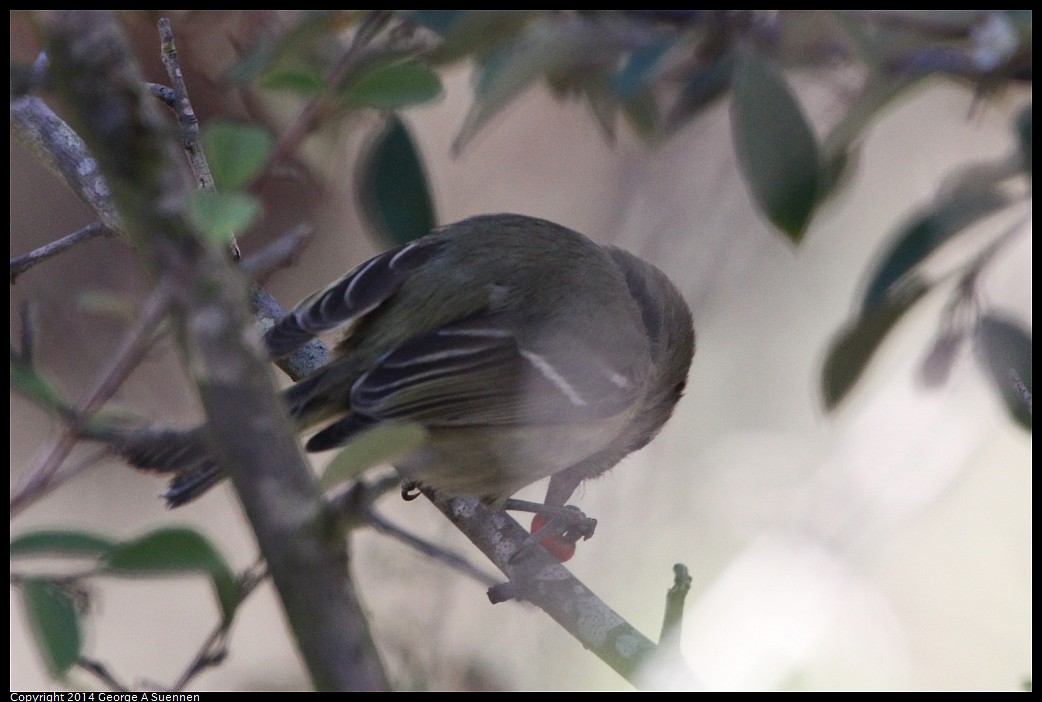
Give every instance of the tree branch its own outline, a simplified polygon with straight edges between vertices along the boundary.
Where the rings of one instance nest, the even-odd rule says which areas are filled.
[[[32,96],[24,96],[10,101],[10,121],[12,132],[28,148],[63,182],[70,186],[77,195],[97,213],[103,225],[113,231],[122,232],[122,222],[113,206],[108,187],[81,137],[61,119],[39,98]]]
[[[430,491],[424,491],[427,496],[510,580],[505,589],[512,597],[531,602],[544,611],[588,649],[637,687],[657,689],[665,686],[696,690],[700,684],[676,651],[659,651],[658,647],[600,599],[543,548],[522,546],[530,534],[506,513],[489,510],[477,500],[462,498],[444,498]],[[661,676],[668,669],[668,678]],[[504,592],[500,587],[493,591]]]
[[[228,472],[254,530],[314,684],[318,689],[381,690],[388,686],[350,578],[344,545],[323,505],[321,494],[299,449],[283,410],[247,304],[246,283],[220,250],[210,247],[190,230],[182,214],[191,190],[120,27],[111,13],[95,11],[47,11],[38,14],[48,34],[55,85],[69,106],[109,185],[127,233],[155,276],[172,275],[179,283],[173,310],[185,364],[198,384],[219,459]]]

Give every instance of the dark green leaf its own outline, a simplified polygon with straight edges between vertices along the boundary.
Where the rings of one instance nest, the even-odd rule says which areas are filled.
[[[1015,124],[1015,129],[1022,161],[1023,167],[1029,176],[1032,174],[1032,107],[1029,105],[1018,114]]]
[[[887,73],[873,75],[870,81],[859,93],[840,120],[832,128],[821,144],[821,165],[818,198],[819,203],[839,191],[858,162],[858,156],[862,139],[870,124],[881,112],[920,80],[921,76],[894,75]]]
[[[259,201],[249,194],[238,191],[232,191],[212,193],[204,191],[196,191],[193,195],[188,212],[190,220],[195,228],[202,234],[218,244],[225,244],[233,237],[242,235],[261,213],[261,207]]]
[[[839,333],[833,342],[823,367],[822,378],[822,388],[825,407],[830,411],[838,405],[856,383],[886,336],[900,319],[928,290],[928,286],[920,281],[910,281],[906,288],[891,295],[884,304],[863,315]]]
[[[207,574],[211,579],[225,622],[230,622],[239,601],[238,587],[234,575],[221,554],[202,536],[196,532],[188,529],[171,528],[158,530],[133,541],[126,542],[113,549],[102,565],[105,572],[121,576],[149,576],[159,574]]]
[[[818,198],[820,165],[818,144],[809,124],[781,74],[765,60],[750,52],[741,52],[735,67],[732,106],[732,133],[739,164],[755,201],[763,213],[795,243],[800,241],[813,213]]]
[[[10,556],[56,555],[100,557],[104,556],[117,546],[117,542],[102,536],[87,532],[67,530],[42,530],[20,535],[10,542]]]
[[[422,426],[412,423],[403,424],[383,424],[362,433],[345,446],[327,467],[320,480],[321,485],[326,489],[355,478],[367,469],[383,463],[389,463],[406,456],[427,441],[428,433]]]
[[[261,86],[274,90],[286,90],[310,97],[320,94],[324,88],[324,84],[322,78],[314,67],[300,64],[273,69],[263,75]]]
[[[396,245],[403,244],[425,235],[435,226],[436,218],[425,169],[419,152],[405,124],[397,118],[392,118],[361,161],[357,177],[360,206],[371,227],[389,243]]]
[[[548,23],[541,23],[536,25],[519,40],[485,57],[473,72],[474,101],[452,146],[453,153],[458,153],[490,119],[536,81],[544,77],[562,77],[568,75],[587,49],[589,38],[567,27],[555,26]]]
[[[82,636],[78,615],[74,601],[67,593],[50,581],[30,577],[21,585],[24,608],[32,634],[49,674],[55,678],[62,678],[80,657],[82,646]]]
[[[469,11],[463,10],[412,10],[406,12],[409,19],[417,24],[437,33],[443,35],[447,34],[458,21],[462,17]]]
[[[507,46],[528,24],[537,15],[539,11],[513,10],[472,10],[459,12],[448,29],[443,34],[444,42],[430,54],[430,60],[437,64],[444,64],[470,56],[479,57],[487,53]]]
[[[623,103],[624,114],[634,131],[647,142],[653,143],[657,136],[662,120],[657,102],[651,93],[647,92],[632,98]]]
[[[819,188],[819,201],[824,201],[840,190],[849,180],[850,175],[859,159],[859,144],[848,145],[845,149],[822,153]]]
[[[1009,197],[989,182],[976,189],[960,188],[932,207],[916,216],[898,232],[889,250],[882,258],[871,277],[864,296],[862,306],[863,313],[867,313],[885,301],[890,291],[907,274],[941,246],[971,225],[1008,204]]]
[[[673,40],[659,40],[650,43],[632,52],[624,64],[612,77],[612,87],[623,102],[645,92],[654,76],[660,60],[673,45]]]
[[[297,57],[307,52],[310,48],[321,44],[325,39],[334,40],[333,33],[338,30],[337,11],[325,10],[310,10],[300,13],[298,22],[292,26],[281,36],[257,41],[249,53],[227,72],[228,80],[234,84],[240,84],[252,79],[285,57],[293,56]]]
[[[1032,343],[1030,334],[1014,321],[989,313],[982,318],[977,328],[975,349],[980,362],[1003,400],[1013,419],[1028,431],[1032,429],[1031,399],[1032,395]]]
[[[65,405],[60,395],[45,378],[38,374],[34,368],[22,362],[11,360],[10,367],[11,387],[15,391],[41,407],[53,412],[61,411]]]
[[[222,121],[218,121],[207,126],[203,131],[202,142],[216,186],[219,190],[230,189],[241,189],[249,184],[266,162],[272,145],[271,138],[264,129],[251,125]]]
[[[664,129],[668,133],[675,132],[714,103],[725,94],[732,81],[735,62],[732,53],[727,53],[708,66],[699,66],[685,77],[683,86],[665,121]]]
[[[408,62],[380,63],[372,66],[347,84],[341,96],[346,104],[356,107],[365,107],[383,110],[394,110],[425,103],[442,95],[442,84],[437,74],[421,64]]]
[[[578,86],[585,98],[598,123],[607,142],[614,143],[615,135],[615,124],[620,105],[616,94],[605,76],[591,72],[576,77]]]

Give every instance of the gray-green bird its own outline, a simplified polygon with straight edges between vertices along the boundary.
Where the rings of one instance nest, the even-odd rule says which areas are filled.
[[[284,356],[315,336],[342,328],[349,329],[327,365],[286,390],[283,396],[301,431],[319,429],[305,444],[308,451],[322,451],[341,446],[366,429],[385,421],[415,422],[428,429],[429,442],[396,466],[405,479],[450,495],[476,496],[497,509],[520,488],[550,475],[546,504],[562,506],[583,480],[601,475],[628,454],[646,445],[669,418],[684,389],[694,350],[692,316],[680,293],[657,268],[618,248],[598,245],[574,231],[548,221],[515,214],[477,216],[439,229],[425,237],[374,257],[322,291],[307,298],[268,332],[265,340],[273,358]],[[164,497],[172,507],[196,498],[223,477],[210,456],[201,428],[162,450],[125,448],[129,461],[140,467],[177,473]]]

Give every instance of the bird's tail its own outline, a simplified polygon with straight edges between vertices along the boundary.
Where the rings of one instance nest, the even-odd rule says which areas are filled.
[[[105,437],[109,444],[115,447],[128,463],[141,470],[173,475],[168,489],[161,495],[171,508],[182,505],[199,497],[225,477],[214,458],[205,428],[201,427],[185,431],[169,430],[134,430],[121,435]]]

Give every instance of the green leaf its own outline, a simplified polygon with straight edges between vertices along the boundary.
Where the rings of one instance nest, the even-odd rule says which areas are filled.
[[[204,191],[196,191],[193,195],[188,212],[191,223],[199,232],[217,244],[223,245],[249,228],[261,213],[260,201],[245,192],[233,191],[212,193]]]
[[[367,469],[382,463],[389,463],[408,455],[428,440],[429,434],[422,426],[412,423],[389,423],[380,425],[364,432],[347,444],[328,466],[319,480],[324,490],[355,478]]]
[[[1015,422],[1030,432],[1032,428],[1031,399],[1032,395],[1032,342],[1030,334],[1016,322],[997,315],[988,314],[981,319],[977,328],[975,349],[979,360],[1002,399]]]
[[[149,576],[159,574],[176,574],[181,575],[202,573],[210,576],[225,624],[230,622],[239,603],[239,591],[235,577],[222,555],[200,534],[190,529],[171,528],[154,531],[138,539],[120,544],[110,552],[102,565],[105,572],[120,576]]]
[[[390,244],[402,245],[429,233],[436,223],[435,210],[423,161],[406,125],[399,118],[393,117],[360,161],[357,177],[357,189],[360,207],[370,226]]]
[[[263,87],[274,90],[286,90],[308,97],[320,94],[324,89],[324,83],[316,68],[308,65],[298,64],[276,68],[264,74],[260,82]]]
[[[64,591],[52,582],[37,578],[28,578],[21,585],[24,608],[34,640],[50,675],[55,678],[62,678],[80,657],[82,649],[82,636],[78,613],[73,599]]]
[[[985,183],[982,188],[978,183],[973,187],[958,188],[935,205],[912,218],[895,236],[889,250],[876,266],[865,292],[862,304],[863,313],[868,313],[884,302],[892,289],[913,269],[941,246],[978,221],[1004,207],[1009,203],[1009,197],[993,184]]]
[[[87,532],[71,530],[42,530],[24,534],[13,539],[10,543],[10,553],[11,557],[20,556],[49,555],[103,557],[112,551],[119,543],[106,537]]]
[[[636,133],[649,144],[653,144],[657,138],[662,119],[656,99],[650,91],[629,99],[623,103],[623,110],[629,124]]]
[[[749,51],[739,53],[733,78],[732,133],[739,164],[744,178],[760,210],[795,243],[799,243],[812,216],[818,199],[820,162],[818,144],[811,127],[781,74],[765,60]]]
[[[633,51],[622,66],[611,78],[611,84],[617,95],[624,101],[634,97],[644,92],[649,88],[659,66],[660,59],[674,46],[673,38],[655,40]]]
[[[894,75],[890,73],[880,73],[872,76],[840,119],[831,129],[821,145],[818,203],[823,202],[841,189],[849,179],[850,173],[857,164],[863,136],[872,122],[883,111],[922,79],[921,75]]]
[[[1018,115],[1015,121],[1015,130],[1016,134],[1023,167],[1029,177],[1032,173],[1032,106],[1028,104]]]
[[[365,107],[382,110],[395,110],[424,103],[439,97],[444,92],[439,76],[424,65],[411,61],[404,62],[382,63],[375,64],[347,83],[341,96],[346,104],[356,107]]]
[[[728,52],[706,67],[700,65],[693,68],[691,72],[685,76],[684,83],[675,102],[669,110],[664,127],[667,134],[673,133],[697,116],[723,96],[732,82],[735,64],[733,53]]]
[[[470,56],[478,57],[505,46],[521,32],[538,13],[538,11],[514,10],[471,10],[467,11],[442,11],[456,14],[441,33],[445,39],[441,45],[434,49],[429,56],[430,60],[436,64],[446,64]]]
[[[575,64],[590,47],[592,39],[581,27],[558,26],[546,21],[534,24],[528,32],[517,40],[484,57],[473,73],[474,101],[453,143],[452,152],[457,155],[490,119],[536,81],[544,77],[555,77],[559,80],[571,72]]]
[[[415,23],[439,34],[444,35],[448,33],[451,29],[468,11],[462,10],[412,10],[406,12],[409,19]]]
[[[125,295],[99,290],[85,290],[77,294],[75,301],[77,310],[87,315],[106,317],[126,322],[132,321],[137,310],[138,301],[127,299]]]
[[[250,51],[235,65],[226,74],[228,81],[238,86],[255,78],[263,72],[287,57],[299,57],[328,42],[340,41],[333,35],[340,29],[338,17],[339,12],[331,10],[310,10],[299,13],[296,24],[291,26],[280,36],[272,38],[261,38],[252,45]]]
[[[15,391],[46,410],[54,412],[59,412],[64,409],[65,404],[60,395],[43,376],[37,373],[33,367],[21,362],[12,359],[10,363],[11,388]]]
[[[823,397],[826,410],[831,411],[840,403],[856,383],[886,336],[901,318],[928,290],[929,286],[921,281],[909,281],[908,285],[899,292],[895,291],[884,304],[863,315],[839,333],[832,344],[823,367],[822,378]]]
[[[619,103],[617,95],[611,87],[609,80],[605,76],[593,73],[576,76],[576,86],[584,96],[608,143],[614,143],[616,118],[619,111]]]
[[[266,162],[272,146],[272,139],[265,130],[256,126],[225,121],[218,121],[208,125],[203,131],[202,142],[216,186],[220,190],[231,190],[245,188],[259,172]]]

